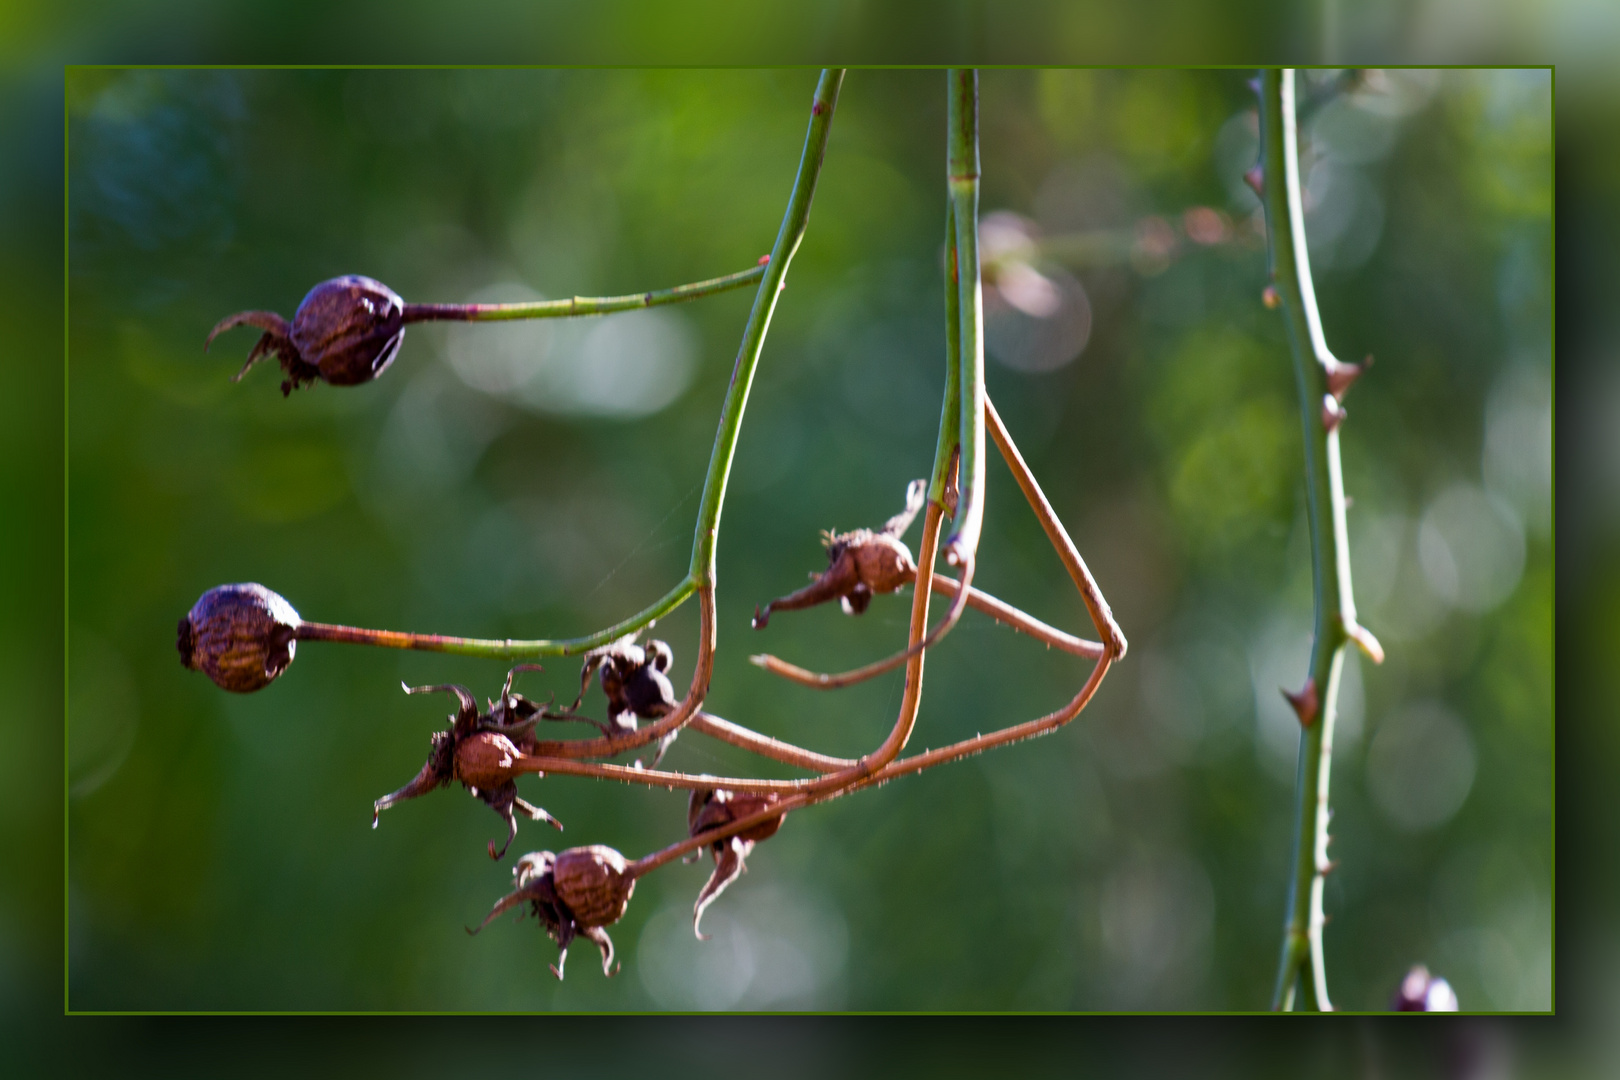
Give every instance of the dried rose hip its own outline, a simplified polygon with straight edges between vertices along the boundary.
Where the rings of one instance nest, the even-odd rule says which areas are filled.
[[[294,658],[300,616],[285,599],[263,586],[249,583],[219,586],[206,592],[179,623],[177,645],[183,667],[204,672],[221,688],[238,693],[254,692],[268,685],[284,671]]]
[[[479,927],[468,931],[475,934],[504,912],[526,903],[560,949],[559,961],[549,969],[561,980],[568,949],[575,936],[582,936],[599,946],[605,975],[617,974],[613,943],[604,928],[622,918],[637,882],[622,854],[605,845],[592,845],[555,854],[547,851],[529,853],[520,858],[514,870],[515,890],[500,899]]]
[[[492,840],[487,847],[492,860],[502,858],[517,832],[516,811],[521,811],[532,820],[546,821],[561,830],[561,824],[544,810],[518,797],[516,783],[518,759],[535,745],[533,728],[539,719],[549,718],[539,707],[510,691],[510,673],[499,703],[492,704],[489,714],[481,714],[469,689],[455,684],[406,688],[407,693],[446,692],[456,696],[459,707],[449,730],[433,734],[428,759],[416,777],[402,788],[375,801],[373,827],[377,827],[381,811],[457,781],[497,812],[509,826],[508,837],[498,852]]]
[[[906,508],[889,520],[881,530],[858,529],[842,534],[823,532],[823,543],[827,550],[829,568],[806,587],[756,609],[752,624],[754,629],[765,629],[773,611],[804,609],[837,598],[846,614],[857,615],[865,611],[874,595],[894,592],[915,579],[916,567],[909,549],[900,539],[922,507],[927,489],[927,481],[917,480],[908,486]]]
[[[240,380],[257,361],[272,354],[278,357],[286,377],[282,384],[284,396],[304,384],[320,380],[336,386],[353,386],[372,380],[384,372],[398,353],[404,334],[404,301],[393,290],[372,278],[348,274],[316,285],[300,304],[291,323],[272,311],[244,311],[222,319],[209,334],[204,351],[217,335],[237,326],[252,325],[264,331],[235,380]]]

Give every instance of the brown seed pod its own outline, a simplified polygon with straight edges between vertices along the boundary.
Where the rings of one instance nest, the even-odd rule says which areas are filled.
[[[611,925],[623,916],[635,887],[635,878],[628,871],[628,863],[618,851],[603,844],[565,850],[556,856],[553,870],[556,894],[567,907],[581,929]]]
[[[383,283],[362,275],[346,275],[317,284],[304,298],[290,323],[274,312],[258,311],[239,312],[220,321],[209,334],[204,350],[218,334],[240,325],[252,325],[265,331],[235,379],[240,379],[260,358],[276,355],[287,377],[281,385],[284,395],[304,384],[320,380],[336,386],[359,385],[384,373],[399,351],[404,331],[404,301]]]
[[[499,899],[479,927],[467,929],[474,935],[505,911],[526,904],[560,948],[559,961],[549,968],[561,981],[568,948],[576,936],[583,936],[597,945],[602,957],[604,976],[617,974],[613,944],[604,927],[620,919],[636,884],[622,855],[610,847],[596,845],[568,850],[556,855],[548,851],[528,853],[519,859],[513,871],[516,889]]]
[[[827,550],[828,568],[806,587],[786,596],[775,599],[757,611],[751,623],[756,630],[765,628],[773,611],[809,608],[837,598],[845,614],[856,615],[865,611],[874,595],[892,593],[914,580],[916,568],[911,552],[900,538],[922,507],[927,491],[927,481],[917,480],[908,486],[906,508],[889,520],[881,530],[858,529],[840,534],[823,532],[823,543]]]
[[[506,735],[487,731],[477,731],[457,741],[454,756],[454,778],[474,789],[496,789],[514,780],[517,773],[513,767],[520,755],[518,748]]]
[[[1412,967],[1404,978],[1391,1003],[1391,1010],[1398,1011],[1458,1012],[1459,1004],[1455,992],[1446,980],[1432,975],[1425,965],[1419,964]]]
[[[204,593],[187,615],[179,621],[177,645],[183,667],[204,672],[221,688],[238,693],[254,692],[268,685],[290,665],[296,650],[296,636],[301,623],[299,615],[285,599],[259,584],[221,585]]]
[[[516,789],[516,767],[523,753],[520,744],[533,745],[532,723],[543,715],[533,704],[510,692],[510,674],[500,701],[488,714],[481,714],[470,690],[457,684],[405,688],[407,693],[448,692],[458,700],[458,710],[451,718],[451,729],[433,734],[429,758],[417,776],[401,789],[375,800],[373,825],[376,829],[382,811],[404,801],[424,795],[455,780],[461,782],[474,796],[491,807],[509,825],[506,841],[498,851],[491,840],[487,848],[492,859],[501,859],[517,832],[516,813],[563,828],[547,811],[520,798]]]

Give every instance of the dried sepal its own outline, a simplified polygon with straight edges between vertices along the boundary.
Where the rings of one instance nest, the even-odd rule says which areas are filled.
[[[908,486],[905,509],[893,517],[879,530],[859,529],[839,534],[824,531],[822,541],[828,555],[828,568],[804,588],[758,607],[752,622],[753,629],[765,629],[773,611],[806,609],[837,598],[845,614],[856,615],[865,612],[874,595],[893,593],[915,579],[916,566],[909,548],[900,539],[925,503],[927,483],[919,479]]]
[[[694,934],[700,940],[709,940],[700,930],[702,916],[709,905],[746,870],[745,860],[757,842],[767,839],[778,831],[785,815],[778,815],[750,828],[709,845],[715,864],[715,869],[694,903]],[[694,837],[766,810],[780,801],[780,796],[774,793],[738,793],[723,789],[695,789],[690,797],[688,811],[689,835]]]
[[[218,322],[205,341],[205,352],[217,335],[238,326],[251,325],[264,331],[235,380],[240,380],[257,361],[272,354],[278,358],[286,378],[281,385],[284,395],[303,385],[319,381],[338,386],[358,385],[380,376],[397,356],[404,334],[404,301],[385,284],[361,275],[346,275],[317,284],[303,299],[290,322],[271,311],[249,311],[233,314]]]

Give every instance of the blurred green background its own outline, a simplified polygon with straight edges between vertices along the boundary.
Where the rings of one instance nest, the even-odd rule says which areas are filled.
[[[370,801],[415,775],[446,703],[400,695],[397,683],[459,681],[492,696],[505,664],[311,643],[267,692],[235,698],[176,663],[174,621],[212,584],[259,580],[312,620],[491,637],[581,635],[641,609],[683,573],[711,438],[752,292],[604,320],[411,329],[395,366],[373,386],[280,394],[268,369],[228,382],[254,338],[244,329],[200,349],[215,320],[246,307],[291,312],[310,285],[343,272],[377,276],[412,301],[503,300],[641,291],[745,268],[771,247],[801,147],[814,71],[254,71],[74,69],[69,75],[68,1005],[75,1009],[1253,1009],[1268,1003],[1284,910],[1297,727],[1276,689],[1301,681],[1309,649],[1310,599],[1298,412],[1281,320],[1258,303],[1266,271],[1256,200],[1239,178],[1254,158],[1253,100],[1241,71],[986,71],[981,98],[990,393],[1130,636],[1131,649],[1084,715],[1063,732],[793,815],[690,937],[690,906],[710,866],[671,866],[643,881],[614,935],[625,970],[605,981],[582,943],[561,985],[544,968],[556,950],[530,920],[465,936],[510,879],[482,850],[503,826],[458,789],[402,806],[370,831]],[[1344,447],[1358,601],[1390,655],[1381,669],[1352,660],[1335,751],[1327,971],[1339,1007],[1378,1010],[1417,961],[1450,979],[1466,1010],[1546,1010],[1552,1001],[1551,80],[1548,71],[1386,71],[1315,116],[1304,133],[1307,224],[1327,338],[1341,359],[1378,361],[1349,397]],[[709,709],[833,754],[859,755],[886,733],[900,695],[897,675],[831,696],[782,684],[745,662],[757,650],[832,671],[888,653],[904,637],[905,600],[883,597],[859,620],[825,607],[748,629],[748,614],[824,565],[817,530],[880,524],[932,459],[942,371],[943,75],[860,70],[847,77],[807,237],[771,329],[740,443],[720,544],[720,654]],[[972,613],[932,656],[917,748],[1044,713],[1069,698],[1086,670]],[[1051,622],[1091,634],[1064,574],[1004,469],[994,463],[979,584]],[[563,844],[608,843],[634,858],[684,834],[683,795],[551,777],[521,786],[569,827]],[[687,771],[790,773],[688,733],[666,760]],[[659,625],[687,685],[697,620],[690,604]],[[524,691],[572,695],[574,662],[552,660]],[[524,823],[513,851],[559,846],[545,826]]]

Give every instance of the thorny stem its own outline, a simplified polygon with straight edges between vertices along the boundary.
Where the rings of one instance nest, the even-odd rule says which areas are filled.
[[[480,304],[405,304],[402,319],[405,323],[428,321],[499,321],[600,315],[647,308],[698,299],[745,286],[757,281],[766,274],[769,256],[765,256],[756,267],[720,277],[659,290],[613,297],[583,297],[522,303]]]
[[[855,765],[855,760],[824,755],[761,734],[708,713],[700,711],[690,722],[690,729],[767,758],[787,764],[820,772],[832,772]]]
[[[1328,862],[1329,785],[1333,730],[1345,646],[1354,639],[1375,662],[1383,659],[1380,645],[1358,624],[1352,590],[1339,440],[1344,413],[1329,390],[1328,374],[1341,366],[1327,348],[1316,303],[1306,245],[1298,166],[1294,70],[1263,70],[1260,97],[1263,185],[1271,276],[1282,303],[1301,406],[1315,606],[1314,642],[1308,680],[1295,705],[1303,726],[1297,774],[1294,857],[1280,961],[1272,1004],[1274,1009],[1293,1009],[1301,974],[1308,973],[1300,1003],[1307,1008],[1331,1010],[1323,961],[1323,891]]]
[[[983,414],[985,395],[981,271],[978,252],[979,149],[978,144],[978,75],[975,69],[948,70],[948,186],[956,251],[952,268],[956,279],[960,397],[960,463],[958,477],[960,496],[951,534],[945,545],[946,559],[952,565],[971,565],[976,553],[983,521],[985,470],[985,443]]]

